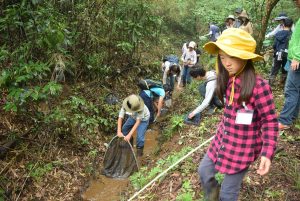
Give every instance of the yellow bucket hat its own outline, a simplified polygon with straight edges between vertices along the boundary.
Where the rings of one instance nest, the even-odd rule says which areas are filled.
[[[229,55],[235,57],[246,60],[258,61],[263,59],[263,57],[259,55],[254,53],[256,48],[256,42],[252,36],[247,32],[241,29],[235,28],[229,28],[223,31],[223,32],[217,40],[216,42],[209,42],[204,45],[204,48],[208,53],[213,54],[218,54],[219,50],[220,49]]]

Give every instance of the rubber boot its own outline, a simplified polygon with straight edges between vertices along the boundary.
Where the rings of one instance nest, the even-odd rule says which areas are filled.
[[[208,190],[210,191],[205,193],[205,197],[204,200],[207,201],[219,201],[220,186],[216,186],[211,188]]]
[[[285,84],[286,78],[287,78],[287,74],[282,74],[281,77],[280,82],[281,84]]]
[[[142,157],[143,155],[143,151],[144,147],[138,147],[137,150],[137,157]]]
[[[215,187],[217,188],[213,188],[211,191],[210,195],[208,197],[207,201],[219,201],[219,197],[220,187]]]

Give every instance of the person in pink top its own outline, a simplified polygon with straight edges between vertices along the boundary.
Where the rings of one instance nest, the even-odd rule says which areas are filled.
[[[223,115],[217,129],[215,136],[210,145],[206,154],[199,165],[198,171],[206,200],[237,201],[242,181],[250,165],[258,158],[260,158],[259,168],[257,169],[257,173],[262,176],[269,172],[277,143],[278,133],[278,124],[272,92],[268,82],[255,73],[253,62],[263,59],[260,55],[255,54],[256,42],[250,34],[241,29],[234,28],[230,28],[225,30],[216,42],[210,42],[205,44],[204,48],[209,54],[218,54],[218,69],[216,93],[225,106]],[[225,175],[220,186],[216,180],[214,175],[219,172]]]

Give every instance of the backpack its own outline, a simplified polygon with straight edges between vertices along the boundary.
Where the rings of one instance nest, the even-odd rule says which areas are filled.
[[[175,55],[168,55],[163,58],[163,62],[168,61],[172,64],[170,65],[174,65],[174,64],[178,65],[179,63],[179,58]]]
[[[161,82],[160,81],[156,81],[149,79],[143,79],[139,80],[138,84],[137,84],[140,89],[143,90],[148,90],[152,88],[163,88],[163,86]]]

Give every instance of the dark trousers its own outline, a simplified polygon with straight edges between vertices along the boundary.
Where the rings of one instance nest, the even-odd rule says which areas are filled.
[[[280,69],[282,74],[281,81],[283,83],[284,83],[286,79],[287,75],[287,71],[284,68],[285,65],[287,61],[287,55],[283,54],[282,55],[281,60],[278,60],[278,59],[277,55],[275,55],[273,64],[270,75],[270,81],[272,85],[276,77],[279,72]]]
[[[223,181],[220,186],[215,178],[217,171],[215,168],[215,165],[211,159],[206,154],[202,160],[200,164],[198,169],[198,173],[200,177],[201,184],[203,188],[205,196],[205,200],[210,201],[237,201],[242,181],[247,171],[247,169],[244,170],[235,174],[225,174],[224,180]]]

